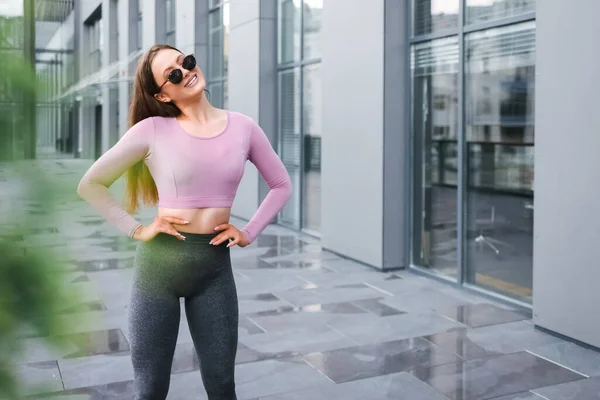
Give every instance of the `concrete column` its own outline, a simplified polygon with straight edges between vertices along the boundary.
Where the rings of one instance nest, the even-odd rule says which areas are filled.
[[[228,77],[229,99],[229,109],[241,112],[257,120],[259,116],[259,11],[259,0],[231,0],[230,5],[229,69]],[[255,167],[247,162],[244,178],[241,181],[232,211],[234,215],[246,219],[251,218],[259,204],[258,182],[259,176]]]
[[[229,66],[228,77],[228,88],[229,108],[254,118],[261,126],[274,146],[276,142],[276,56],[276,0],[230,0]],[[234,215],[246,219],[251,218],[258,206],[262,196],[266,193],[265,189],[258,189],[263,185],[256,168],[248,162],[244,178],[240,185],[232,211]]]
[[[195,0],[195,17],[194,44],[194,48],[193,50],[196,56],[198,64],[201,70],[206,73],[208,66],[208,34],[209,12],[209,0]]]
[[[534,261],[533,294],[534,323],[539,326],[600,348],[600,321],[597,310],[600,299],[597,283],[600,279],[597,248],[600,241],[600,214],[598,210],[600,187],[596,182],[600,161],[598,157],[600,116],[597,110],[597,99],[600,88],[600,53],[593,51],[600,33],[600,25],[594,22],[600,11],[600,3],[594,0],[580,0],[575,7],[564,7],[564,3],[558,0],[549,0],[536,3],[536,95],[535,102],[536,136],[535,140]]]
[[[406,71],[405,1],[372,0],[366,8],[362,0],[328,0],[324,6],[322,26],[322,81],[323,103],[322,174],[322,244],[326,248],[380,269],[404,267],[405,251],[405,205],[408,198],[405,188],[405,140],[408,136],[404,95],[408,87]]]
[[[123,60],[127,59],[129,54],[134,51],[137,43],[137,0],[120,0],[118,4],[118,26],[119,34],[118,59]],[[119,137],[123,135],[128,127],[128,105],[130,93],[129,92],[129,83],[123,80],[119,85],[118,105],[119,111],[118,126],[118,130]],[[129,65],[119,71],[119,79],[124,79],[132,74]]]
[[[145,1],[143,10],[142,19],[142,47],[145,51],[155,44],[156,44],[157,36],[156,18],[157,2],[161,0],[139,0],[141,1]]]
[[[195,21],[195,12],[196,0],[176,0],[175,11],[176,33],[175,31],[176,39],[176,47],[185,54],[194,52],[195,44],[195,31],[197,28],[201,29],[206,26],[200,21]]]
[[[118,37],[119,32],[117,0],[102,0],[103,37],[104,47],[102,54],[102,68],[106,68],[110,65],[118,60],[118,52],[119,48]],[[117,116],[118,112],[117,108],[118,104],[118,91],[115,84],[105,84],[101,85],[102,106],[102,153],[106,152],[115,143],[119,136],[117,130],[118,125]],[[111,81],[119,76],[109,77]],[[121,0],[122,3],[128,0]]]

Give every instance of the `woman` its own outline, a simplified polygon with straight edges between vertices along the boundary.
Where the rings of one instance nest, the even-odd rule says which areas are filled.
[[[230,263],[230,246],[244,247],[253,242],[282,208],[291,195],[291,183],[288,173],[259,126],[250,117],[213,107],[205,97],[205,80],[192,55],[185,55],[170,46],[158,45],[151,48],[137,68],[130,114],[130,127],[117,144],[99,158],[86,173],[79,184],[78,193],[107,220],[129,236],[140,241],[137,248],[129,309],[130,344],[134,375],[134,399],[165,399],[168,392],[171,368],[180,319],[180,298],[184,298],[186,315],[199,360],[202,379],[210,400],[235,400],[234,369],[237,346],[238,318],[237,294]],[[254,215],[242,230],[228,223],[235,194],[243,175],[246,159],[254,164],[271,189]],[[126,212],[109,194],[108,187],[127,170]],[[143,226],[132,217],[138,206],[138,198],[148,205],[158,205],[157,216],[151,224]]]

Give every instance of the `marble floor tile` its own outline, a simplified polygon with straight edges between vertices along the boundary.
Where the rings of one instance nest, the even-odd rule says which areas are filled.
[[[583,379],[583,376],[525,352],[521,352],[484,360],[448,364],[431,368],[415,368],[411,373],[454,400],[484,400],[527,391],[534,388]]]
[[[255,323],[250,319],[246,317],[242,316],[240,316],[238,325],[240,330],[244,332],[242,336],[249,335],[260,334],[265,332],[265,329],[262,328]]]
[[[129,353],[113,353],[108,355],[100,355],[61,360],[58,361],[65,389],[73,389],[101,385],[133,379],[133,369]]]
[[[383,299],[366,299],[362,300],[358,300],[351,303],[355,305],[378,316],[383,317],[404,314],[404,312],[397,309],[384,304],[382,302]]]
[[[275,291],[274,293],[279,297],[298,307],[315,304],[322,304],[343,302],[367,299],[378,298],[382,297],[382,293],[369,287],[357,288],[319,288],[311,290],[292,290],[284,292]]]
[[[319,304],[296,307],[289,306],[281,309],[262,312],[257,313],[249,316],[255,323],[268,332],[291,330],[306,327],[322,326],[331,322],[341,320],[356,321],[356,318],[361,315],[369,315],[368,312],[348,302],[341,303]]]
[[[252,314],[263,311],[272,310],[290,306],[290,303],[271,293],[263,293],[259,294],[246,296],[238,296],[239,312],[241,315]]]
[[[471,304],[448,308],[439,308],[435,311],[441,315],[445,316],[473,328],[507,323],[529,319],[527,316],[519,313],[505,310],[486,303],[481,303],[477,304]]]
[[[406,372],[399,373],[358,380],[340,384],[286,393],[261,398],[261,400],[340,400],[449,400],[449,398]]]
[[[279,332],[269,332],[257,335],[253,335],[240,338],[240,342],[249,348],[260,353],[269,355],[269,359],[283,353],[292,354],[292,355],[311,352],[355,346],[357,343],[349,339],[337,331],[324,326],[316,326],[318,327],[304,328]]]
[[[531,352],[544,358],[588,376],[600,376],[600,353],[577,345],[573,343],[565,342],[558,342],[560,343],[551,344],[530,349]]]
[[[64,336],[62,339],[78,349],[62,357],[66,359],[70,358],[85,357],[96,355],[115,353],[129,351],[129,344],[121,329],[110,329],[110,330],[80,333]]]
[[[60,391],[63,390],[63,385],[59,369],[56,361],[48,361],[22,365],[18,366],[16,370],[17,379],[22,383],[23,390],[22,395],[33,395],[43,393]]]
[[[497,352],[506,354],[529,350],[537,347],[566,342],[561,339],[538,330],[528,321],[519,321],[511,323],[490,326],[469,330],[467,333],[469,339],[473,342],[489,351]]]
[[[308,354],[303,356],[306,361],[333,381],[339,383],[405,371],[409,371],[418,368],[426,368],[456,362],[457,357],[440,349],[424,339],[416,338],[355,347]]]
[[[331,385],[333,384],[324,376],[299,358],[292,358],[288,359],[268,360],[253,363],[241,364],[236,367],[236,384],[238,396],[242,399],[261,398],[270,395],[300,390],[309,387],[319,387],[323,385]]]
[[[69,390],[54,393],[35,398],[41,398],[55,400],[131,400],[133,397],[133,381],[126,381],[122,382],[118,382]]]
[[[78,270],[88,272],[100,271],[117,269],[128,268],[133,268],[133,257],[130,256],[123,259],[105,259],[84,261],[80,261],[76,262]]]
[[[600,400],[600,377],[594,377],[589,379],[580,380],[568,383],[531,390],[535,393],[548,400]]]
[[[351,321],[332,321],[329,325],[354,341],[361,344],[366,344],[418,337],[446,332],[455,329],[465,327],[463,325],[432,313],[425,314],[407,313],[408,314],[394,315],[387,317],[366,317],[361,320],[365,323],[357,324]]]
[[[448,332],[446,332],[433,335],[424,336],[424,339],[428,340],[449,352],[456,354],[464,360],[471,360],[495,357],[503,354],[504,353],[488,350],[469,339],[467,329],[458,329]]]
[[[523,392],[495,398],[492,400],[548,400],[541,397],[530,391],[526,392]]]
[[[293,359],[268,360],[236,365],[236,392],[239,400],[249,400],[274,394],[295,391],[310,387],[318,387],[322,385],[333,385],[325,377],[301,360],[292,358]],[[207,399],[199,371],[172,375],[168,400],[188,400]]]

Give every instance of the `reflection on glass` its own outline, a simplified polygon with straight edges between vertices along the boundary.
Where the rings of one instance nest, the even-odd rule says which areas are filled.
[[[526,301],[530,300],[532,284],[533,218],[534,137],[535,41],[535,22],[492,29],[467,35],[465,39],[466,53],[465,89],[466,95],[465,131],[467,144],[468,185],[467,224],[467,253],[468,281]]]
[[[439,272],[449,275],[455,275],[457,270],[457,175],[458,163],[457,159],[458,117],[458,68],[459,54],[457,37],[450,37],[412,46],[411,61],[413,93],[413,125],[415,174],[414,178],[413,263],[428,268],[434,268]]]
[[[165,43],[175,47],[175,32],[176,22],[175,17],[176,19],[175,8],[175,0],[166,0],[166,38]]]
[[[216,107],[222,107],[224,103],[224,88],[222,82],[215,82],[207,84],[207,88],[210,94],[209,96],[209,100],[212,105]]]
[[[279,63],[288,63],[300,60],[301,18],[301,0],[280,0],[279,7]]]
[[[321,57],[320,44],[320,37],[323,6],[323,0],[304,0],[304,25],[303,29],[304,51],[303,58],[307,60]]]
[[[304,68],[303,85],[303,119],[304,141],[304,197],[302,202],[303,210],[303,218],[302,227],[312,231],[320,232],[321,212],[321,146],[322,124],[321,65],[315,64]]]
[[[300,228],[300,164],[301,150],[300,141],[301,137],[300,124],[300,82],[299,69],[296,68],[280,72],[279,77],[280,130],[280,156],[291,178],[293,187],[293,195],[286,204],[281,213],[281,222],[292,226],[296,228]]]
[[[222,9],[219,8],[210,13],[210,20],[209,24],[210,28],[209,39],[209,71],[208,73],[211,80],[219,78],[223,76],[223,34],[222,13]]]
[[[228,75],[228,49],[230,25],[230,5],[228,1],[223,4],[223,17],[222,21],[223,27],[223,55],[222,53],[223,61],[223,76],[225,79]]]
[[[413,5],[413,33],[415,36],[428,34],[446,30],[458,29],[459,0],[414,0]]]
[[[466,0],[466,23],[470,24],[503,18],[523,14],[528,12],[535,11],[535,4],[536,0]]]

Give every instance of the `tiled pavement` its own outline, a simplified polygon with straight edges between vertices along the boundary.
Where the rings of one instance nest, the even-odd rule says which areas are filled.
[[[328,400],[332,399],[365,400],[470,400],[491,399],[514,400],[600,400],[600,355],[536,330],[529,319],[521,313],[410,272],[381,273],[323,250],[318,241],[273,225],[251,247],[231,249],[241,313],[236,378],[238,395],[241,400]],[[66,193],[57,211],[57,222],[32,228],[32,233],[18,242],[24,246],[43,246],[54,251],[64,261],[48,274],[61,274],[67,287],[80,293],[81,305],[60,312],[65,325],[60,333],[66,345],[60,350],[47,350],[39,337],[30,337],[24,332],[21,339],[26,351],[16,368],[24,381],[35,386],[29,393],[33,398],[74,399],[131,399],[131,371],[126,310],[135,244],[106,224],[82,202]],[[173,369],[169,399],[206,399],[185,318],[182,319]],[[65,182],[76,182],[87,162],[71,160],[45,161],[42,168]],[[0,180],[0,211],[7,203],[7,192],[19,190],[17,183]],[[21,202],[30,211],[40,210],[33,204]],[[150,218],[153,210],[144,210],[142,219]]]

